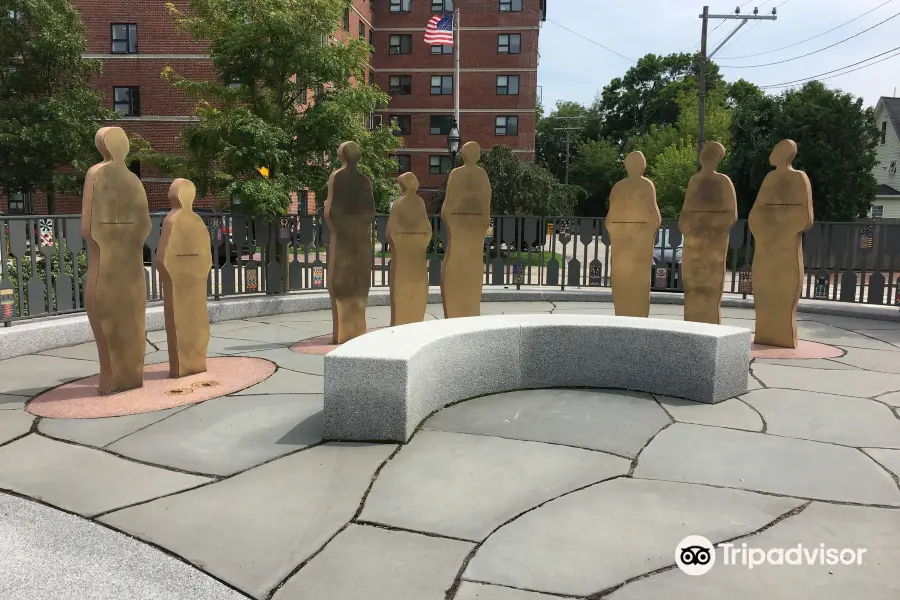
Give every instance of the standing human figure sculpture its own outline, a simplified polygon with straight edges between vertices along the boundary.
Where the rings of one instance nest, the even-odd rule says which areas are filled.
[[[777,143],[770,156],[770,164],[776,168],[765,177],[748,219],[754,242],[754,253],[752,267],[752,281],[756,319],[754,342],[758,344],[796,349],[798,343],[796,319],[796,312],[802,289],[804,266],[802,247],[802,235],[812,227],[814,220],[811,185],[806,173],[793,169],[792,164],[798,152],[796,142],[787,139]]]
[[[129,151],[129,141],[123,129],[116,127],[105,127],[98,130],[94,141],[104,160],[88,169],[85,178],[82,206],[82,235],[88,245],[88,266],[85,285],[85,306],[98,350],[100,369],[98,394],[104,395],[142,387],[146,333],[146,284],[143,257],[144,243],[150,232],[151,224],[146,194],[139,178],[127,168],[125,159]]]
[[[389,282],[390,286],[391,326],[423,321],[428,301],[428,279],[426,255],[428,245],[432,238],[432,228],[423,199],[418,195],[419,181],[411,171],[400,175],[398,179],[402,194],[400,198],[392,204],[387,226],[387,237],[391,253]]]
[[[210,335],[210,328],[207,304],[208,277],[212,262],[209,232],[202,218],[193,211],[196,189],[194,184],[186,179],[177,179],[171,184],[168,196],[172,210],[166,216],[163,223],[156,263],[162,282],[170,377],[176,378],[206,372],[207,368],[206,357]]]
[[[480,146],[475,142],[467,142],[461,150],[463,165],[452,170],[447,181],[445,200],[441,211],[446,233],[446,247],[441,273],[441,291],[445,318],[479,316],[484,272],[484,239],[490,225],[491,184],[485,170],[478,165],[481,153]]]
[[[684,320],[720,324],[721,320],[720,304],[723,291],[730,232],[737,219],[737,203],[735,189],[729,177],[715,170],[725,156],[725,147],[717,142],[706,142],[703,147],[700,158],[701,170],[690,178],[681,215],[678,222],[679,228],[684,237],[682,273],[684,290]]]
[[[625,157],[627,177],[615,184],[610,195],[610,205],[606,221],[610,242],[612,291],[616,316],[649,317],[650,291],[654,241],[661,224],[661,216],[657,205],[655,185],[643,175],[647,164],[644,155],[636,150]]]
[[[349,141],[339,145],[338,154],[343,166],[333,172],[328,180],[328,194],[324,207],[324,215],[330,232],[330,241],[327,258],[328,262],[328,288],[331,299],[333,322],[333,343],[340,344],[366,333],[366,306],[370,285],[373,258],[372,225],[375,213],[373,190],[371,180],[358,169],[360,151],[356,142]]]

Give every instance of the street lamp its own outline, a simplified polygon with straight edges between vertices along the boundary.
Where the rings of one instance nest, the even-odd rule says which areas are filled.
[[[455,164],[455,160],[460,148],[460,135],[457,123],[455,118],[452,118],[451,122],[451,126],[447,136],[447,144],[451,157],[451,169]]]

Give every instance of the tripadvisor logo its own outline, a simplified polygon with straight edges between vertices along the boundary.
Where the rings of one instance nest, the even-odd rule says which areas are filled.
[[[717,554],[720,554],[722,564],[726,566],[736,565],[745,566],[750,570],[761,565],[783,566],[822,565],[834,566],[839,564],[847,566],[863,564],[863,556],[868,550],[861,548],[845,548],[841,549],[826,547],[823,543],[816,546],[805,546],[801,544],[788,548],[771,548],[767,550],[751,547],[744,543],[738,546],[732,543],[722,543],[715,546],[706,537],[693,535],[687,537],[678,544],[675,551],[675,561],[680,570],[689,575],[696,576],[706,574],[716,563]]]

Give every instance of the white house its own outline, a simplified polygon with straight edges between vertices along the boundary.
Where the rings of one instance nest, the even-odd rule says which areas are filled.
[[[876,181],[876,196],[870,211],[870,217],[895,218],[900,220],[900,175],[898,175],[898,162],[900,162],[900,98],[888,97],[880,97],[875,109],[876,124],[879,128],[881,137],[877,149],[877,157],[878,163],[873,170]]]

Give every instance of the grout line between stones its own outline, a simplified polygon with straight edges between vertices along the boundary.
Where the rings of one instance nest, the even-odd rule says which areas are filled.
[[[672,426],[675,422],[673,421],[664,426],[653,435],[647,441],[643,446],[638,452],[632,461],[628,474],[629,477],[632,477],[635,470],[638,464],[639,459],[641,455],[657,436],[665,430]]]
[[[471,544],[477,543],[477,540],[463,538],[445,535],[432,532],[418,530],[390,525],[373,521],[361,520],[355,520],[350,523],[359,526],[381,529],[382,530],[409,533],[435,538],[463,542]]]
[[[181,407],[173,407],[178,409],[168,415],[167,415],[160,419],[152,422],[126,434],[102,446],[98,446],[97,448],[105,449],[122,440],[141,431],[145,430],[174,416],[189,409],[209,401],[208,399],[197,403],[185,405]]]
[[[493,587],[497,587],[531,593],[536,593],[553,598],[583,600],[584,596],[576,596],[564,594],[552,593],[540,590],[519,587],[503,584],[480,580],[463,578],[460,583],[467,582],[485,585]]]
[[[634,459],[634,457],[615,453],[610,451],[591,448],[587,447],[548,441],[524,439],[499,435],[457,431],[451,431],[436,429],[432,429],[424,426],[417,430],[437,433],[457,435],[465,435],[481,437],[488,437],[512,441],[516,441],[525,443],[540,444],[574,449],[603,454],[630,461]]]
[[[754,406],[745,400],[744,401],[743,395],[735,398],[737,400],[742,403],[757,414],[761,421],[762,425],[762,429],[756,433],[767,434],[768,424],[765,418],[761,412]]]
[[[109,524],[86,517],[73,511],[50,504],[39,499],[30,497],[8,489],[0,488],[0,492],[45,506],[51,509],[65,513],[98,526],[103,527],[118,534],[122,535],[153,548],[165,555],[170,557],[207,576],[228,588],[251,600],[256,600],[254,597],[226,581],[204,569],[192,563],[183,557],[156,543],[140,538]]]
[[[660,394],[649,394],[657,404],[664,412],[669,418],[671,422],[679,422],[675,418],[663,404],[659,398]]]
[[[875,458],[869,454],[862,448],[857,448],[861,453],[884,470],[894,481],[900,491],[900,477],[895,473],[880,462]],[[869,448],[872,449],[886,449],[884,448]]]

